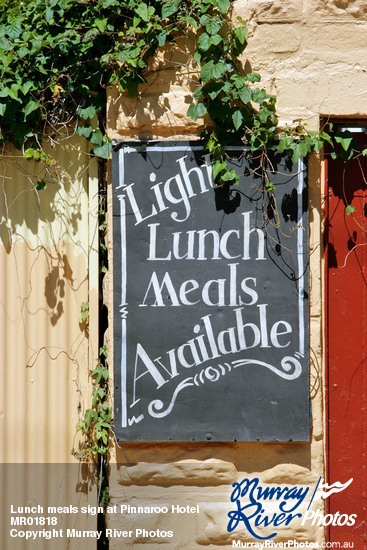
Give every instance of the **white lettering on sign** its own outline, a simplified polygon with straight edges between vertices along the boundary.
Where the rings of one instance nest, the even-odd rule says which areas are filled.
[[[165,249],[163,250],[162,238],[159,232],[160,223],[148,224],[149,230],[149,253],[147,259],[150,261],[168,261],[174,259],[179,260],[183,259],[188,260],[211,260],[232,259],[240,258],[243,260],[250,260],[250,240],[256,240],[257,244],[257,253],[256,260],[265,260],[265,240],[263,231],[256,228],[250,229],[250,218],[252,211],[242,213],[243,219],[243,224],[241,230],[233,229],[226,231],[222,236],[217,230],[192,230],[185,232],[172,232],[172,242],[170,248],[167,247],[166,240],[164,243]],[[241,253],[231,250],[235,244],[238,248],[239,243],[241,246]]]
[[[145,215],[142,214],[135,196],[134,187],[136,183],[132,183],[124,188],[133,211],[136,221],[135,226],[151,218],[173,206],[180,206],[185,210],[181,213],[174,211],[171,214],[171,218],[177,222],[183,222],[187,220],[191,213],[191,207],[190,200],[198,194],[194,190],[199,183],[198,189],[200,194],[208,192],[213,186],[213,182],[211,174],[210,159],[210,155],[204,155],[205,162],[204,166],[207,176],[206,181],[203,173],[198,166],[187,170],[185,163],[186,155],[177,160],[180,169],[179,173],[163,182],[158,183],[151,187],[153,191],[154,195],[150,212]],[[156,176],[153,172],[150,176],[150,181],[155,181]]]

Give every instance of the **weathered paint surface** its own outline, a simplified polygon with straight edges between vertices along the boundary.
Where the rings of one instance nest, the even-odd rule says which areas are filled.
[[[328,204],[327,283],[328,287],[327,314],[328,372],[328,437],[329,479],[331,483],[339,482],[344,483],[353,477],[353,482],[347,490],[330,496],[330,513],[357,514],[356,526],[352,529],[347,526],[330,526],[330,541],[349,540],[354,542],[356,548],[365,548],[367,544],[366,513],[367,433],[366,412],[367,400],[366,386],[367,334],[367,232],[366,212],[367,190],[365,178],[367,171],[367,160],[363,157],[344,168],[341,161],[329,162],[328,179]],[[365,149],[367,142],[364,133],[356,136],[361,147]],[[357,209],[352,215],[346,215],[346,205],[351,205]]]

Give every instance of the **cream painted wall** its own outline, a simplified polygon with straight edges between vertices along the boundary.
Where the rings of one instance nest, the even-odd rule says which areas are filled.
[[[90,328],[91,344],[85,326],[79,325],[80,303],[89,301],[93,317],[98,320],[98,186],[95,163],[91,161],[86,142],[74,137],[52,152],[59,164],[47,174],[43,165],[24,160],[19,151],[9,150],[0,159],[0,333],[2,337],[0,351],[1,376],[0,391],[0,483],[1,490],[0,529],[0,547],[5,550],[21,550],[32,543],[21,538],[10,538],[10,506],[58,506],[81,506],[96,502],[96,492],[88,466],[80,464],[71,454],[72,447],[78,450],[80,437],[75,434],[76,424],[90,404],[91,392],[89,370],[96,366],[98,358],[98,323]],[[60,549],[81,547],[79,539],[56,538],[52,541],[42,538],[34,542],[39,550]],[[95,528],[96,516],[78,514],[67,517],[57,527]],[[47,189],[37,192],[32,184],[38,178],[47,181]],[[85,541],[83,548],[92,550],[94,541]]]

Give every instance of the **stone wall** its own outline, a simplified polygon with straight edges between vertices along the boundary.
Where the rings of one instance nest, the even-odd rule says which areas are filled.
[[[242,62],[261,74],[263,87],[278,96],[278,111],[281,121],[288,122],[301,117],[310,124],[310,128],[317,128],[320,115],[364,117],[366,112],[366,100],[365,93],[367,78],[366,72],[367,6],[363,0],[238,0],[234,2],[233,17],[240,16],[248,21],[249,33],[248,40],[249,44],[243,55]],[[110,90],[108,116],[110,135],[116,139],[146,137],[178,138],[183,135],[197,136],[202,126],[200,119],[196,124],[185,115],[191,100],[190,91],[196,86],[197,76],[196,66],[186,59],[193,46],[184,37],[176,52],[170,46],[154,61],[147,84],[141,88],[137,98],[122,98],[118,89]]]
[[[310,389],[312,405],[312,430],[310,443],[199,443],[119,444],[114,447],[110,481],[111,506],[199,506],[199,513],[134,515],[127,508],[122,514],[110,514],[108,528],[131,530],[131,537],[110,539],[110,550],[133,547],[166,548],[210,549],[232,546],[232,539],[252,540],[245,528],[228,535],[226,528],[231,484],[246,477],[259,477],[260,483],[314,488],[319,476],[324,476],[325,465],[324,456],[325,437],[323,409],[323,274],[321,234],[323,211],[323,170],[321,158],[312,157],[309,164],[310,236]],[[249,21],[249,43],[242,60],[248,67],[261,74],[263,86],[278,97],[278,111],[281,121],[290,123],[297,118],[303,118],[311,129],[318,129],[321,116],[362,118],[366,114],[367,8],[363,0],[236,0],[234,4],[234,17],[238,15]],[[192,46],[184,39],[179,52],[165,51],[154,63],[147,85],[142,87],[137,98],[129,99],[112,89],[109,95],[108,114],[109,134],[115,139],[157,138],[176,139],[199,136],[203,124],[200,120],[196,123],[186,117],[191,92],[197,78],[196,66],[186,60]],[[307,523],[307,528],[294,521],[288,528],[283,527],[277,540],[320,541],[324,539],[324,529]],[[135,529],[172,530],[175,535],[171,538],[136,535]],[[106,284],[106,295],[110,297],[110,327],[112,327],[112,282],[110,278]],[[110,341],[110,359],[114,352]]]

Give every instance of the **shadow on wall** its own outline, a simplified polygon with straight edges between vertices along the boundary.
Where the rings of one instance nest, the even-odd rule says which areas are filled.
[[[335,199],[332,202],[333,206],[329,210],[329,214],[326,224],[324,236],[324,248],[327,247],[328,255],[328,267],[333,268],[344,267],[348,259],[348,251],[358,258],[359,248],[364,241],[362,236],[366,222],[362,219],[367,217],[367,205],[365,202],[367,183],[366,177],[367,171],[367,158],[364,156],[345,164],[340,158],[328,162],[329,170],[328,176],[329,190]],[[338,231],[338,210],[344,212],[345,228],[349,228],[346,232],[346,237],[345,250],[336,250],[333,243],[333,230]],[[363,133],[353,135],[359,149],[364,150],[366,143],[366,135]],[[347,208],[350,205],[357,209],[356,213],[348,217]],[[361,274],[363,271],[362,265],[360,266]],[[355,220],[355,224],[351,223]]]
[[[44,293],[47,304],[51,311],[50,321],[53,326],[55,325],[63,313],[64,309],[63,304],[63,300],[65,296],[65,285],[67,281],[71,288],[74,289],[74,279],[73,272],[66,254],[64,254],[57,257],[57,264],[52,267],[50,265],[50,270],[45,280],[45,289]]]
[[[88,257],[88,250],[85,244],[88,240],[86,233],[88,226],[88,206],[87,199],[88,173],[90,158],[83,150],[85,144],[79,145],[73,137],[69,141],[64,140],[57,149],[47,151],[58,161],[54,166],[46,167],[40,163],[23,159],[21,152],[14,150],[2,157],[0,164],[0,244],[8,256],[8,260],[4,260],[9,279],[15,283],[15,275],[22,280],[18,282],[18,286],[25,287],[25,279],[28,283],[28,288],[21,291],[19,297],[27,311],[27,301],[37,292],[38,307],[47,310],[51,325],[55,326],[63,314],[65,294],[67,284],[73,292],[78,290],[87,277],[87,273],[76,273],[65,247],[70,243],[82,254]],[[36,181],[44,182],[45,188],[36,190]],[[43,278],[43,294],[45,302],[42,307],[41,288],[41,278]],[[17,274],[14,273],[14,265],[13,258],[17,266]]]
[[[166,133],[171,132],[177,125],[175,118],[181,119],[185,116],[192,97],[192,92],[199,84],[198,73],[193,64],[188,64],[188,60],[193,58],[193,41],[183,37],[178,42],[178,46],[167,45],[152,61],[149,69],[146,73],[147,83],[139,86],[138,96],[128,98],[126,94],[122,94],[118,88],[109,89],[108,108],[108,118],[110,128],[116,128],[118,132],[127,137],[132,138],[143,135],[148,138],[153,137],[155,128],[164,127]],[[197,126],[191,121],[193,127]]]
[[[128,139],[149,139],[159,136],[163,136],[171,139],[178,135],[184,135],[193,134],[197,136],[204,127],[203,123],[204,119],[200,119],[196,122],[187,116],[187,110],[192,101],[192,93],[200,84],[198,66],[193,59],[194,49],[194,40],[183,36],[178,38],[176,46],[169,44],[152,60],[146,74],[147,83],[139,86],[138,95],[130,98],[116,87],[108,89],[108,105],[107,118],[109,122],[109,128],[115,129],[117,134]],[[246,72],[251,71],[251,67],[246,63]],[[208,123],[209,119],[204,121]]]
[[[202,84],[200,79],[198,66],[194,59],[194,40],[183,36],[178,38],[177,45],[167,44],[151,62],[146,74],[147,83],[139,86],[138,95],[133,97],[121,93],[118,87],[108,89],[107,114],[110,129],[115,129],[121,138],[132,139],[150,139],[161,137],[171,139],[179,135],[192,135],[199,136],[204,127],[204,121],[207,128],[210,121],[209,117],[200,118],[195,122],[187,116],[187,111],[193,100],[193,91]],[[245,73],[253,72],[250,64],[247,60],[243,68]]]

